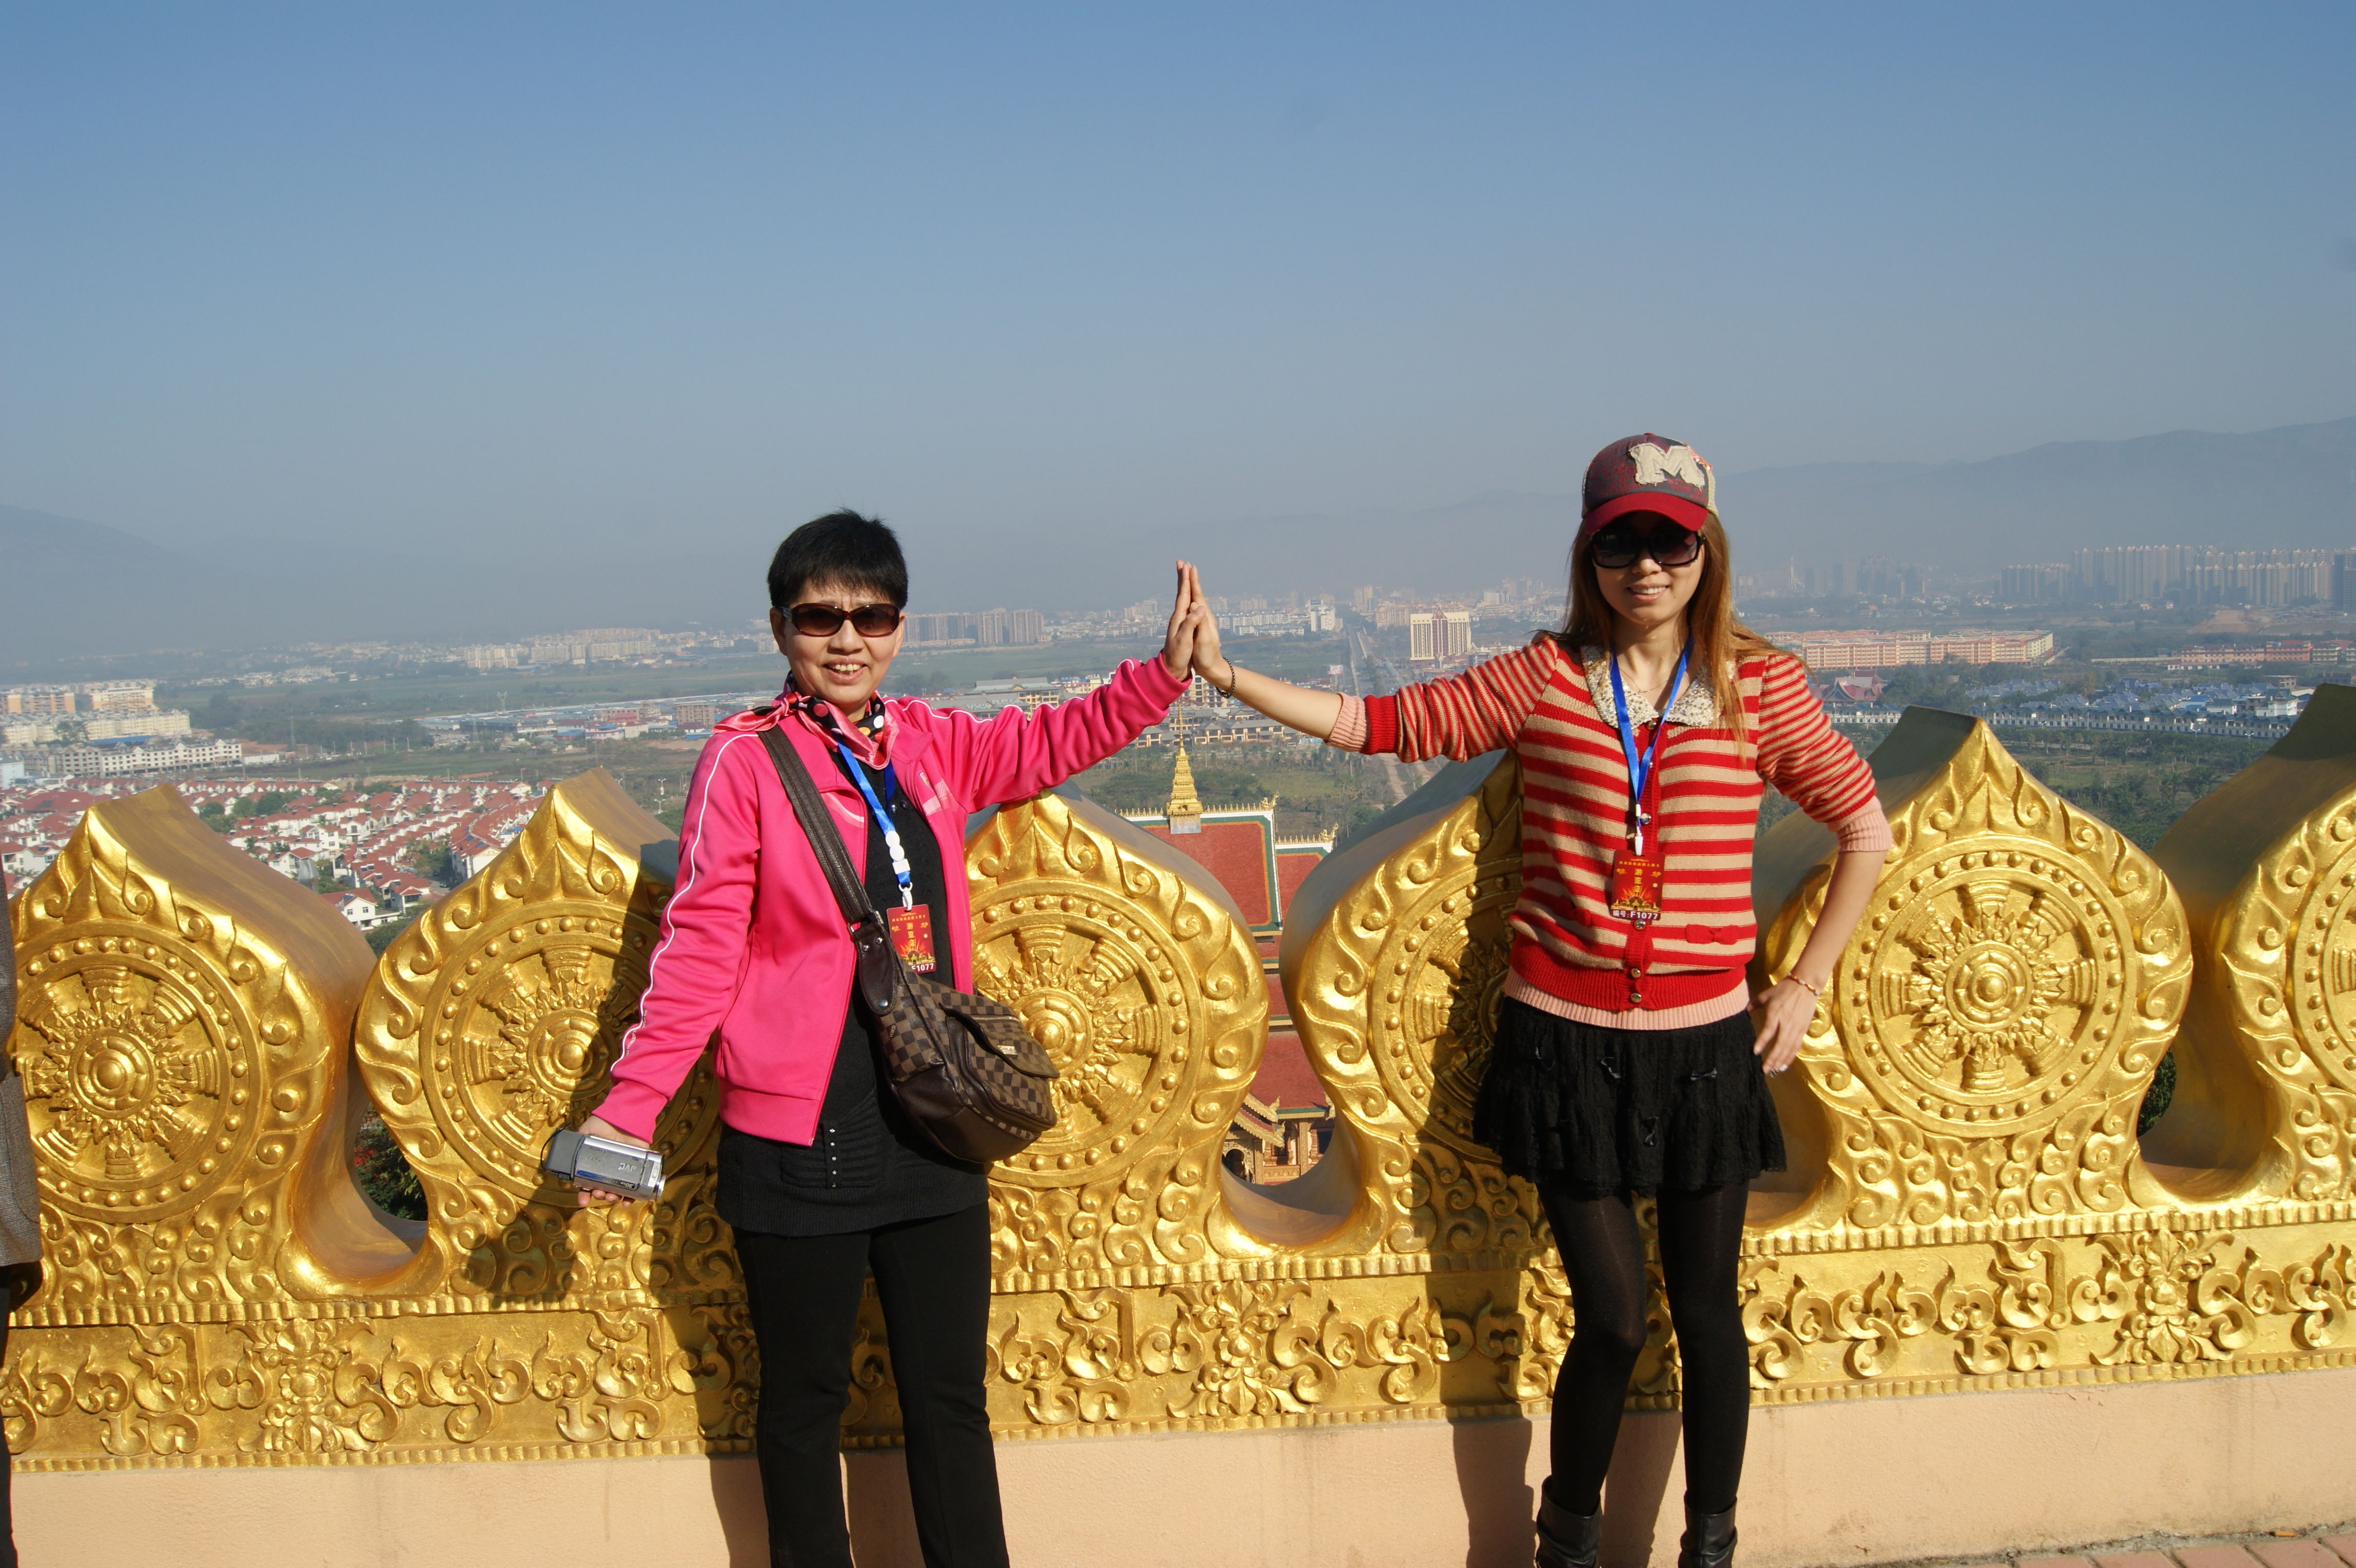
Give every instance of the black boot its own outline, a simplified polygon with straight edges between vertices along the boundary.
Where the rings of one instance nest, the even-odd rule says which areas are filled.
[[[1728,1568],[1732,1563],[1737,1536],[1734,1508],[1715,1513],[1702,1513],[1687,1505],[1687,1527],[1682,1539],[1677,1568]]]
[[[1596,1568],[1600,1552],[1601,1512],[1580,1515],[1562,1508],[1542,1487],[1537,1524],[1537,1544],[1534,1568]]]

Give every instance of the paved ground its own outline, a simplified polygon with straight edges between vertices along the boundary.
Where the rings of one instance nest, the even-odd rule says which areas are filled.
[[[2356,1520],[2337,1525],[2220,1537],[2187,1538],[2152,1537],[2083,1547],[2071,1553],[2011,1554],[2002,1558],[1921,1560],[1890,1568],[2356,1568]]]

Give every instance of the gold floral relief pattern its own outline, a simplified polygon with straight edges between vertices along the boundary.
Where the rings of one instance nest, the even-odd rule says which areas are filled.
[[[755,1419],[759,1367],[727,1230],[712,1207],[717,1089],[700,1067],[659,1124],[671,1177],[659,1202],[583,1209],[535,1170],[547,1134],[594,1104],[643,992],[669,876],[667,836],[599,772],[554,787],[519,838],[375,963],[324,902],[227,849],[166,789],[102,805],[17,907],[21,1023],[12,1038],[42,1169],[47,1283],[18,1317],[0,1380],[0,1426],[27,1467],[334,1464],[743,1451]],[[2356,707],[2331,698],[2151,858],[2042,787],[1973,720],[1913,711],[1873,759],[1898,843],[1780,1098],[1796,1166],[1757,1194],[1740,1273],[1755,1397],[1776,1402],[2356,1365]],[[1016,1009],[1059,1065],[1057,1130],[993,1172],[988,1399],[1001,1434],[1040,1437],[1409,1419],[1543,1409],[1577,1322],[1535,1193],[1472,1136],[1472,1112],[1493,1044],[1519,868],[1519,769],[1495,757],[1449,770],[1295,893],[1279,959],[1293,1016],[1340,1122],[1323,1163],[1285,1187],[1251,1188],[1218,1166],[1220,1142],[1260,1063],[1269,1000],[1251,934],[1208,875],[1180,853],[1077,798],[1051,794],[993,812],[968,844],[977,986]],[[1821,902],[1832,839],[1794,816],[1760,843],[1761,978],[1788,965]],[[375,1214],[348,1177],[351,1129],[371,1105],[402,1144],[429,1199],[422,1227]],[[901,1418],[883,1318],[871,1294],[855,1328],[843,1441],[895,1443]],[[1673,1406],[1682,1373],[1656,1275],[1631,1402]],[[2137,1146],[2136,1106],[2172,1044],[2181,1107]]]

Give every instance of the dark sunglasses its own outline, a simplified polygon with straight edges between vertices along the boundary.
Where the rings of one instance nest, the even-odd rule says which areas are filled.
[[[886,603],[865,604],[847,611],[828,603],[807,603],[792,607],[784,613],[796,632],[805,636],[830,638],[848,620],[862,637],[880,637],[889,635],[901,625],[904,614],[898,607]]]
[[[1700,533],[1665,521],[1647,529],[1623,525],[1608,525],[1594,536],[1590,557],[1597,565],[1614,570],[1627,567],[1645,556],[1663,567],[1680,566],[1693,563],[1701,554],[1702,543]]]

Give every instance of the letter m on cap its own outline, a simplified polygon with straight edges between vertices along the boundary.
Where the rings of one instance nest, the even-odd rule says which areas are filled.
[[[1628,453],[1635,467],[1635,483],[1641,486],[1656,486],[1676,478],[1707,493],[1710,489],[1708,467],[1690,446],[1681,444],[1665,448],[1650,441],[1633,446]]]

